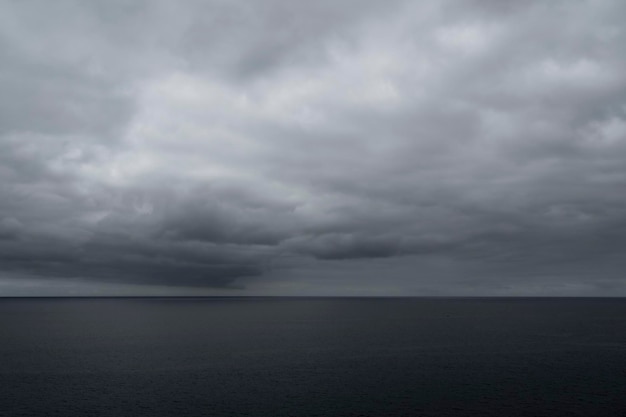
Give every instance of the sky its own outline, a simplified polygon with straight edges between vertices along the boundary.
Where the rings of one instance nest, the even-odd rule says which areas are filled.
[[[187,295],[626,296],[626,2],[620,0],[514,1],[501,0],[373,1],[132,0],[88,1],[0,0],[0,295]]]

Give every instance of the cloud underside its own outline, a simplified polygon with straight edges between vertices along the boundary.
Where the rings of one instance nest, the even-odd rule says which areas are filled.
[[[379,291],[465,293],[471,289],[510,288],[580,288],[591,293],[626,293],[621,283],[626,243],[626,153],[626,5],[619,1],[544,2],[442,1],[429,4],[402,1],[376,2],[204,2],[190,0],[179,2],[0,2],[0,222],[0,275],[63,279],[180,287],[243,288],[285,286],[291,274],[295,293],[348,292],[363,284]],[[341,276],[355,277],[347,290]]]

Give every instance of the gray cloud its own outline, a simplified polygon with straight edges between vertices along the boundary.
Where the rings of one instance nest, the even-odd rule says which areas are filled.
[[[12,240],[17,238],[20,234],[22,228],[22,224],[14,218],[8,217],[0,220],[0,239],[8,239]]]
[[[286,2],[185,2],[0,2],[0,59],[3,63],[0,105],[0,278],[49,283],[50,291],[69,278],[110,288],[111,283],[160,287],[240,288],[243,293],[310,294],[624,294],[622,253],[626,243],[626,59],[625,6],[619,1],[544,2],[444,1],[428,4],[337,1],[305,5]]]

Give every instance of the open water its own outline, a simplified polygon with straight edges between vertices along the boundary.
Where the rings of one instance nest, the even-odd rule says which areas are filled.
[[[626,416],[626,299],[492,298],[160,298],[60,299],[0,299],[0,416],[257,416]]]

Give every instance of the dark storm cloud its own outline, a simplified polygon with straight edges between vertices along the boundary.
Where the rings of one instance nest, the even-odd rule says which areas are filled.
[[[9,276],[39,277],[54,283],[61,279],[174,286],[245,288],[251,293],[496,294],[592,294],[626,293],[621,281],[626,235],[626,61],[625,6],[617,0],[569,2],[443,1],[431,4],[363,2],[186,2],[0,2],[0,271]]]

